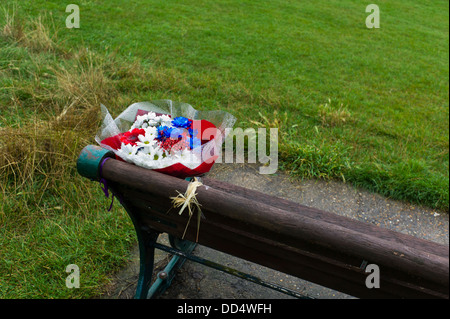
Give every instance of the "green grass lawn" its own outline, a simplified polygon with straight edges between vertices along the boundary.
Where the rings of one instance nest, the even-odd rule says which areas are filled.
[[[382,28],[369,30],[365,25],[365,7],[357,1],[326,1],[322,3],[299,1],[201,1],[193,5],[187,1],[130,1],[125,7],[121,1],[99,1],[81,5],[81,30],[62,29],[58,35],[70,46],[84,45],[98,52],[116,52],[121,56],[141,60],[143,68],[159,67],[174,78],[167,83],[153,83],[147,79],[134,79],[128,83],[124,82],[122,93],[129,96],[129,100],[168,98],[185,101],[204,109],[227,109],[238,117],[237,126],[248,126],[250,121],[258,118],[258,111],[269,117],[287,112],[288,118],[281,133],[286,135],[280,149],[284,168],[303,176],[340,177],[392,197],[414,201],[438,208],[448,207],[448,7],[446,1],[393,1],[380,3]],[[46,14],[51,8],[56,25],[62,25],[66,15],[59,5],[50,6],[48,1],[35,1],[28,12]],[[302,154],[312,147],[314,153],[324,153],[325,159],[320,159],[321,164],[328,166],[325,170],[317,169],[315,156],[304,165],[291,164],[306,160]],[[341,104],[351,115],[347,123],[328,126]],[[322,118],[319,110],[330,98],[332,103]]]
[[[78,177],[73,163],[84,144],[93,143],[100,103],[106,104],[115,116],[135,101],[169,99],[186,102],[199,109],[223,109],[238,117],[235,127],[277,126],[280,130],[279,167],[299,177],[337,179],[395,198],[445,211],[449,209],[449,106],[448,101],[449,79],[449,1],[379,0],[381,29],[367,29],[365,7],[360,1],[195,1],[160,1],[144,0],[79,1],[81,29],[65,29],[65,2],[54,0],[19,1],[3,0],[0,13],[0,146],[4,159],[0,163],[0,223],[0,297],[88,297],[96,294],[105,282],[105,276],[123,262],[134,239],[131,224],[122,208],[116,207],[111,214],[105,211],[108,204],[98,187]],[[64,288],[65,265],[81,262],[88,277],[80,290]]]

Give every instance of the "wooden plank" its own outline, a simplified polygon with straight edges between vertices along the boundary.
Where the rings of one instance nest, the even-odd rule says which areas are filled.
[[[250,189],[209,178],[203,178],[202,180],[205,185],[242,197],[248,200],[257,201],[282,209],[293,212],[299,212],[308,217],[319,220],[323,220],[347,228],[351,227],[353,229],[357,228],[358,231],[364,233],[398,243],[398,244],[429,252],[444,257],[449,257],[449,250],[447,245],[437,245],[433,242],[401,233],[392,231],[372,224],[359,222],[354,223],[348,218],[310,207],[303,205],[284,199],[255,191]]]
[[[357,266],[346,263],[346,258],[332,259],[323,251],[302,250],[284,245],[271,239],[270,234],[265,233],[266,237],[255,235],[255,231],[234,223],[229,227],[230,222],[222,219],[218,215],[211,212],[206,212],[207,218],[203,220],[199,243],[210,247],[310,281],[360,297],[373,298],[413,297],[417,298],[436,297],[444,296],[445,292],[438,292],[428,283],[423,283],[419,286],[410,284],[411,278],[398,273],[393,273],[384,268],[381,283],[382,289],[370,290],[365,287],[365,279],[367,274]],[[187,222],[187,216],[180,216],[174,211],[167,213],[170,203],[163,204],[164,200],[158,201],[159,210],[155,210],[154,197],[122,186],[119,191],[126,198],[133,198],[132,202],[127,200],[127,207],[134,206],[132,209],[143,222],[156,230],[168,233],[180,237]],[[197,229],[193,222],[187,232],[187,239],[195,240]]]
[[[295,267],[288,268],[290,264],[304,267],[300,275],[327,286],[351,287],[351,282],[357,278],[357,274],[351,274],[348,269],[356,266],[361,259],[366,259],[393,274],[386,283],[393,288],[397,287],[398,293],[421,294],[412,290],[420,288],[424,291],[436,289],[442,296],[441,287],[448,288],[448,247],[360,222],[347,218],[309,208],[295,203],[224,183],[218,183],[209,179],[203,181],[210,187],[199,187],[197,197],[207,217],[202,223],[200,241],[211,247],[236,255],[244,255],[253,250],[252,260],[263,264],[265,255],[271,256],[265,263],[272,268],[278,269],[283,268],[287,273],[298,272]],[[186,189],[189,182],[114,160],[108,160],[103,167],[103,177],[119,184],[125,195],[128,189],[139,190],[134,194],[129,193],[125,198],[134,197],[142,201],[147,200],[155,210],[148,214],[146,222],[179,234],[180,230],[184,230],[183,217],[173,216],[158,216],[178,226],[170,228],[168,225],[163,226],[154,218],[158,213],[170,206],[170,197],[175,196]],[[350,288],[354,293],[365,294],[369,289],[361,289],[361,278],[355,287]],[[402,272],[408,275],[395,283],[395,273],[401,277]],[[277,249],[288,254],[289,258],[277,255]],[[333,272],[339,274],[341,280],[331,279]],[[230,236],[240,237],[239,246]],[[219,230],[225,233],[228,237],[221,237]],[[321,267],[312,272],[315,264]],[[192,227],[187,236],[193,236]],[[381,294],[387,294],[387,291],[377,290]],[[413,281],[411,276],[419,278]],[[146,209],[139,207],[136,211]],[[190,222],[195,225],[196,219]],[[320,274],[325,278],[321,281]],[[427,292],[421,295],[431,295]]]

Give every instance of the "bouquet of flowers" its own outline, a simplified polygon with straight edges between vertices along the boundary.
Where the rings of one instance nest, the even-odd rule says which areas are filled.
[[[114,121],[105,106],[101,105],[103,121],[95,139],[101,146],[114,152],[118,159],[146,168],[181,178],[192,177],[202,175],[209,171],[217,158],[225,137],[225,128],[234,126],[235,118],[227,112],[219,111],[198,111],[188,104],[164,100],[148,102],[141,102],[133,104],[120,114]]]

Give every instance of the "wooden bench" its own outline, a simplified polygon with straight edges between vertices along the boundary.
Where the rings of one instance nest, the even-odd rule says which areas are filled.
[[[204,185],[198,188],[197,197],[205,218],[201,220],[198,243],[243,259],[361,298],[448,298],[449,278],[449,247],[309,207],[258,192],[205,177],[202,181]],[[188,213],[179,214],[177,209],[172,208],[171,198],[185,192],[189,181],[168,176],[114,159],[113,154],[99,147],[91,145],[82,150],[77,165],[79,173],[92,180],[105,182],[126,210],[134,223],[140,248],[141,267],[136,298],[144,298],[155,295],[149,293],[153,269],[153,250],[162,246],[155,241],[161,233],[169,233],[173,249],[168,251],[184,258],[196,259],[190,254],[192,247],[189,243],[195,241],[197,235],[196,216],[192,219],[185,236],[188,241],[180,241],[188,221]],[[377,265],[380,271],[380,288],[369,289],[366,285],[367,273],[365,267],[368,263]],[[157,280],[166,280],[167,272]]]

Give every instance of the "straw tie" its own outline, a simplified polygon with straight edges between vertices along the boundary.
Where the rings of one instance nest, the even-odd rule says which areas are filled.
[[[196,242],[198,242],[199,229],[200,225],[200,221],[202,214],[200,207],[201,205],[198,201],[196,197],[197,193],[196,192],[197,188],[203,185],[199,180],[195,177],[193,181],[190,182],[188,186],[184,195],[179,192],[178,191],[179,195],[175,197],[171,197],[173,206],[175,208],[181,207],[179,213],[180,216],[186,208],[188,208],[189,218],[182,237],[183,240],[185,235],[193,213],[194,206],[197,207],[198,214],[197,229],[197,233]]]

